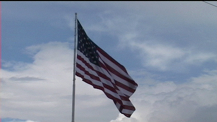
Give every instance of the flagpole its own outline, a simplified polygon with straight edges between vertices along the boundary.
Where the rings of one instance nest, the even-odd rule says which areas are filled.
[[[75,74],[76,60],[76,49],[77,45],[76,41],[77,31],[77,13],[75,13],[75,24],[74,39],[74,60],[73,64],[74,62],[73,66],[74,64],[73,69],[73,86],[72,101],[72,119],[71,117],[72,121],[70,122],[74,122],[75,118],[74,120],[75,116],[74,118],[75,110],[75,82],[76,78],[75,80]]]

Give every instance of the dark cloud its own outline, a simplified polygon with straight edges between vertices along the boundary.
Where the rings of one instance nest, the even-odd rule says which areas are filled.
[[[193,117],[190,118],[188,122],[216,122],[217,120],[217,103],[216,105],[208,106],[204,106],[197,109],[196,110],[195,115],[194,113]]]
[[[42,78],[32,77],[28,76],[26,77],[13,77],[9,78],[9,80],[16,81],[25,81],[23,82],[28,81],[37,81],[46,80]]]

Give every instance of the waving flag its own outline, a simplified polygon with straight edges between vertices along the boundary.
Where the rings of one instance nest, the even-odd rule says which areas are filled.
[[[131,102],[129,98],[135,91],[138,85],[137,84],[129,75],[126,70],[124,66],[119,63],[110,56],[103,50],[92,41],[87,35],[79,21],[77,20],[78,35],[77,50],[76,71],[76,75],[82,78],[83,81],[91,85],[95,88],[103,91],[108,98],[112,100],[118,109],[120,113],[124,114],[126,117],[130,117],[135,110],[135,108]]]

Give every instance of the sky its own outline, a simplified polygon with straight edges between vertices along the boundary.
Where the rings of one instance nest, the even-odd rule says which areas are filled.
[[[108,99],[102,91],[95,89],[90,85],[83,82],[80,78],[76,76],[75,111],[75,121],[78,122],[206,122],[216,122],[217,118],[217,51],[217,7],[213,6],[202,1],[196,1],[192,2],[186,1],[143,1],[131,2],[113,1],[110,2],[96,1],[83,2],[79,1],[60,1],[56,2],[52,1],[43,1],[29,2],[21,1],[17,2],[13,1],[3,1],[1,4],[1,62],[0,109],[0,114],[1,122],[71,122],[72,106],[72,89],[73,67],[75,15],[77,12],[77,17],[87,34],[95,43],[126,68],[131,77],[136,81],[138,85],[137,89],[130,99],[136,109],[132,116],[128,118],[119,113],[112,100]],[[216,1],[210,1],[211,4],[217,5]]]

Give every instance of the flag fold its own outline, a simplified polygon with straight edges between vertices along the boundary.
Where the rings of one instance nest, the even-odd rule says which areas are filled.
[[[76,72],[75,74],[80,77],[81,77],[83,81],[91,85],[95,88],[103,91],[108,98],[112,100],[118,109],[120,113],[124,114],[126,117],[130,117],[135,110],[135,108],[131,102],[129,98],[135,91],[138,85],[130,76],[124,66],[119,63],[93,42],[87,35],[79,21],[78,19],[77,21],[77,29],[78,34],[77,43]]]

